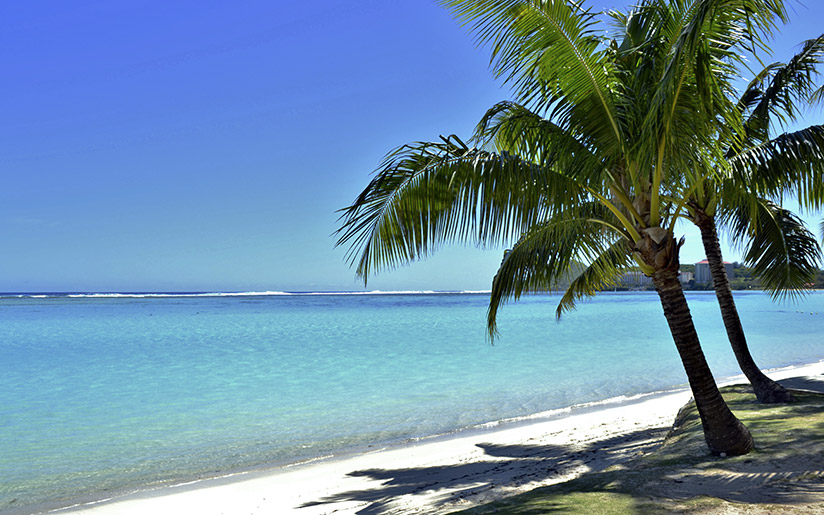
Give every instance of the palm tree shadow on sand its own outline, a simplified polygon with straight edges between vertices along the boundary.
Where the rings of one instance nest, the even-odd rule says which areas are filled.
[[[488,458],[483,461],[440,466],[398,469],[372,469],[349,472],[348,476],[361,477],[380,482],[380,486],[343,492],[303,504],[302,508],[334,503],[355,502],[365,505],[355,513],[364,515],[385,513],[406,504],[416,505],[415,496],[426,497],[431,505],[437,507],[458,502],[469,497],[482,502],[486,492],[503,485],[514,488],[525,485],[550,480],[563,481],[576,472],[601,470],[624,461],[634,455],[651,451],[660,444],[667,430],[658,428],[634,432],[587,444],[555,445],[497,445],[486,443],[477,444]]]
[[[754,454],[732,458],[721,458],[708,454],[700,430],[679,434],[677,429],[669,433],[673,438],[666,441],[667,429],[647,429],[587,443],[563,445],[509,445],[477,444],[484,452],[484,461],[431,467],[357,470],[347,475],[379,482],[377,486],[342,492],[303,504],[303,508],[338,503],[357,503],[361,515],[398,513],[428,506],[434,511],[447,508],[458,509],[491,501],[504,492],[527,486],[550,485],[538,488],[528,495],[548,496],[548,500],[541,500],[540,510],[519,500],[510,505],[505,501],[477,509],[478,513],[493,513],[503,508],[508,513],[535,513],[570,509],[552,495],[570,492],[620,495],[638,512],[661,510],[712,498],[728,503],[762,503],[787,506],[821,502],[824,494],[824,424],[813,418],[799,424],[804,417],[815,416],[824,410],[824,375],[781,380],[782,385],[793,390],[799,402],[768,409],[754,399],[750,385],[727,387],[725,392],[739,397],[733,403],[736,412],[775,410],[753,423],[758,443]],[[675,427],[684,427],[698,416],[693,410],[691,415],[676,420]],[[629,461],[642,454],[643,460]]]

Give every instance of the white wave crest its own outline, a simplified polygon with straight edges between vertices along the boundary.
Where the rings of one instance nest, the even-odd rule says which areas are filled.
[[[88,298],[92,299],[121,298],[169,298],[226,297],[252,297],[275,296],[352,296],[375,295],[450,295],[473,294],[490,294],[489,290],[440,291],[432,290],[382,290],[360,291],[318,291],[298,292],[276,291],[268,290],[266,291],[222,292],[148,292],[144,293],[122,292],[55,293],[44,294],[36,293],[12,294],[0,294],[0,297],[11,298],[30,298],[35,299],[58,298]]]

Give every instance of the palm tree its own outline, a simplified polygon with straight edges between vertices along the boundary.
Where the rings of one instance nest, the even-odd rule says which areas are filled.
[[[769,285],[768,275],[778,273],[776,263],[783,266],[782,283],[792,282],[801,288],[815,277],[820,249],[812,234],[808,231],[801,220],[790,212],[765,199],[758,199],[755,219],[750,219],[740,212],[741,218],[733,226],[732,233],[742,235],[757,233],[753,235],[744,262],[755,262],[755,269],[759,271],[765,286]],[[792,394],[763,373],[756,364],[749,350],[743,328],[734,301],[722,258],[715,218],[711,211],[702,209],[696,204],[692,209],[691,219],[700,230],[703,243],[727,335],[740,368],[751,384],[757,399],[763,403],[781,403],[794,401]],[[787,286],[783,286],[775,292],[786,291]]]
[[[763,373],[752,358],[724,268],[716,225],[716,215],[721,201],[721,218],[732,225],[732,234],[740,241],[748,238],[745,262],[752,265],[762,278],[764,284],[775,296],[800,290],[816,276],[820,249],[813,235],[796,216],[753,191],[750,179],[742,183],[740,174],[718,184],[708,183],[696,190],[687,206],[691,221],[699,228],[728,338],[740,367],[752,385],[757,399],[764,403],[792,402],[792,394]],[[729,144],[725,157],[748,175],[768,173],[773,176],[786,177],[790,170],[815,171],[819,177],[824,169],[824,161],[810,154],[817,152],[820,156],[824,150],[824,126],[815,126],[769,139],[770,118],[778,118],[781,122],[796,121],[796,103],[807,103],[814,93],[813,79],[824,54],[824,35],[805,42],[799,52],[787,63],[774,63],[764,68],[749,85],[738,102],[738,108],[745,117],[743,136]],[[778,152],[767,156],[756,151],[762,144],[774,147]],[[774,197],[777,191],[761,191]]]
[[[478,132],[497,144],[499,151],[470,147],[455,137],[404,146],[389,154],[366,189],[342,214],[338,245],[350,244],[350,258],[365,282],[370,273],[424,257],[445,242],[462,241],[485,245],[518,239],[493,280],[488,326],[494,336],[497,310],[505,301],[556,286],[575,260],[583,258],[588,266],[569,286],[558,307],[558,314],[574,307],[575,301],[613,283],[621,271],[634,263],[653,279],[673,338],[686,371],[711,451],[718,454],[743,454],[752,449],[752,437],[725,405],[704,357],[678,277],[678,255],[681,244],[672,236],[676,222],[685,216],[690,189],[717,172],[709,163],[723,161],[718,134],[727,134],[741,122],[734,118],[728,102],[735,45],[758,42],[758,34],[784,15],[782,2],[753,0],[673,2],[646,1],[628,17],[615,17],[623,26],[620,42],[599,37],[593,30],[594,14],[562,0],[491,2],[449,1],[458,16],[472,23],[481,41],[493,44],[493,69],[513,86],[519,103],[501,103],[487,114]]]

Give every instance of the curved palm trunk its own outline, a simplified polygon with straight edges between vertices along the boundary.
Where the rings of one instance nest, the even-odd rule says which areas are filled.
[[[735,417],[726,404],[718,389],[702,350],[678,275],[678,246],[672,237],[666,237],[659,243],[645,237],[638,250],[648,263],[654,264],[656,271],[652,276],[657,291],[674,341],[685,369],[692,392],[702,423],[705,439],[712,453],[719,455],[741,455],[750,452],[753,447],[752,437],[748,429]]]
[[[776,382],[767,377],[757,366],[749,351],[742,325],[735,305],[729,282],[724,267],[714,218],[698,212],[696,218],[696,223],[700,229],[704,247],[713,281],[713,286],[718,300],[729,341],[741,369],[751,384],[758,401],[764,403],[784,403],[793,401],[793,395]]]

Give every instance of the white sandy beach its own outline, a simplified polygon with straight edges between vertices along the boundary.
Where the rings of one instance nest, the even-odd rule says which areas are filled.
[[[564,481],[590,470],[599,470],[655,448],[665,435],[678,411],[691,397],[688,389],[580,408],[566,413],[534,418],[373,451],[358,455],[328,459],[267,471],[252,472],[158,489],[58,511],[98,515],[187,513],[210,514],[267,514],[293,512],[305,514],[444,513],[480,504],[541,486]],[[768,374],[794,388],[819,384],[824,386],[824,361],[819,363],[772,371]],[[741,383],[743,378],[733,378],[723,384]]]

